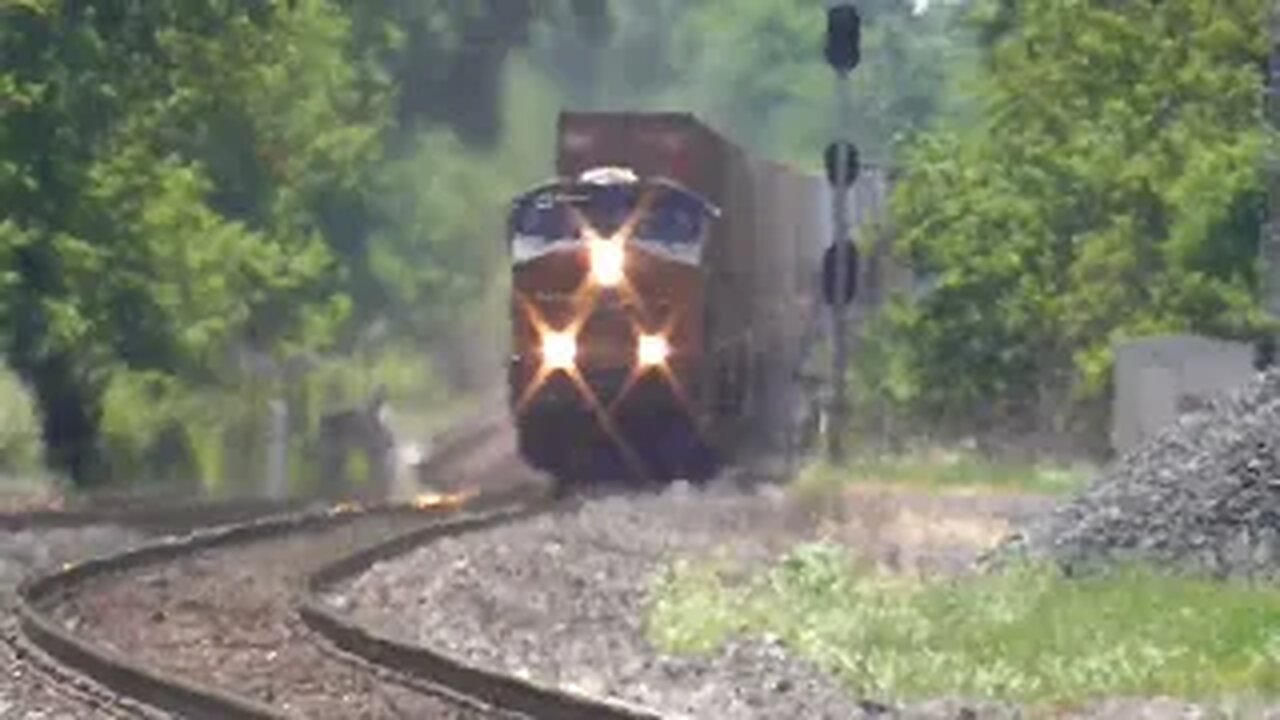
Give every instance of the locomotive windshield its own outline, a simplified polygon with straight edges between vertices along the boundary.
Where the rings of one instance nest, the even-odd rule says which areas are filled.
[[[608,236],[614,234],[632,217],[640,214],[631,234],[634,239],[662,244],[687,245],[698,243],[706,217],[706,208],[698,197],[675,188],[646,184],[605,185],[570,184],[545,187],[520,199],[511,213],[511,230],[513,237],[540,239],[545,243],[585,238],[584,221],[597,235]]]

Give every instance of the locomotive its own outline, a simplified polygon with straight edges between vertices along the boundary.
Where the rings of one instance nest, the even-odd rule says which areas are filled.
[[[511,356],[508,372],[509,406],[517,432],[519,452],[526,462],[564,479],[610,474],[659,480],[708,478],[725,462],[774,451],[792,442],[799,408],[812,408],[813,400],[798,384],[795,373],[813,342],[818,303],[816,270],[829,229],[825,186],[820,179],[768,161],[753,158],[690,115],[670,113],[563,113],[559,116],[556,177],[525,190],[513,200],[507,220],[511,268]]]

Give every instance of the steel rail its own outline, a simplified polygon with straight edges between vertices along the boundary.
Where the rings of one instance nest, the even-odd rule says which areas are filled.
[[[95,717],[108,718],[127,718],[131,720],[150,718],[168,718],[167,714],[162,714],[147,707],[133,699],[119,696],[68,669],[31,644],[17,628],[15,623],[13,627],[6,626],[0,636],[0,641],[14,657],[23,663],[22,679],[36,678],[48,684],[52,693],[80,705],[91,708]]]
[[[298,611],[305,624],[337,648],[372,664],[411,676],[489,706],[535,718],[553,720],[660,720],[660,713],[613,700],[597,698],[475,665],[436,648],[395,641],[330,610],[323,601],[323,594],[382,561],[401,556],[424,544],[572,506],[581,500],[570,498],[557,502],[460,515],[405,534],[334,561],[309,575],[306,594],[299,600]]]
[[[159,533],[186,532],[196,527],[237,523],[261,517],[299,511],[306,507],[306,503],[296,500],[275,500],[251,498],[225,500],[195,500],[177,503],[167,502],[126,507],[16,510],[0,513],[0,531],[12,532],[47,529],[74,529],[94,525],[113,525],[127,527],[154,534]]]
[[[20,586],[17,611],[20,630],[33,645],[66,666],[94,680],[114,692],[137,699],[163,710],[194,718],[262,719],[285,717],[272,708],[209,686],[155,670],[79,638],[61,627],[48,610],[89,581],[169,561],[196,552],[283,535],[307,529],[330,527],[350,520],[361,511],[337,512],[332,511],[299,513],[193,532],[184,538],[166,537],[115,555],[94,559],[30,578]],[[410,511],[403,507],[383,512]]]
[[[496,508],[517,508],[526,503],[538,503],[551,496],[548,487],[530,484],[499,492],[481,493],[459,504],[424,507],[412,504],[386,504],[364,507],[341,505],[321,510],[306,510],[193,531],[189,535],[162,537],[121,553],[75,563],[26,579],[19,588],[16,611],[19,629],[27,642],[71,671],[87,677],[109,691],[136,700],[163,711],[201,720],[236,720],[283,719],[288,716],[263,703],[205,684],[146,666],[77,636],[61,627],[50,611],[86,584],[98,578],[127,573],[205,551],[280,537],[308,530],[320,530],[376,515],[407,515],[431,524],[433,516],[442,520],[463,513],[491,512]]]
[[[92,580],[126,573],[205,551],[284,536],[307,530],[323,530],[371,516],[404,514],[428,523],[433,515],[443,517],[473,508],[480,509],[520,501],[509,492],[481,494],[455,505],[443,504],[425,507],[419,504],[383,503],[361,506],[350,502],[320,508],[316,501],[247,498],[213,502],[185,501],[106,503],[106,507],[26,510],[0,514],[0,530],[72,528],[103,523],[125,526],[162,536],[120,553],[71,564],[27,578],[18,588],[15,610],[17,633],[13,646],[23,642],[71,675],[86,678],[104,690],[183,717],[236,720],[286,717],[280,711],[255,700],[138,663],[65,630],[50,612]],[[474,417],[436,440],[437,450],[423,468],[438,472],[454,461],[494,433],[490,422],[478,423]]]
[[[423,507],[419,504],[340,505],[322,509],[302,509],[194,531],[184,536],[166,536],[117,554],[71,564],[27,579],[19,588],[16,612],[20,631],[25,641],[70,671],[85,677],[111,692],[165,712],[200,720],[272,720],[288,718],[283,712],[260,701],[142,664],[64,629],[52,612],[91,581],[166,563],[204,551],[277,538],[309,530],[322,530],[376,515],[409,514],[426,524],[383,541],[375,542],[328,563],[308,576],[303,595],[294,602],[302,622],[335,650],[371,667],[479,705],[538,718],[610,720],[653,720],[660,714],[546,685],[476,666],[432,649],[406,645],[372,633],[329,611],[319,596],[327,589],[383,560],[404,554],[422,544],[574,505],[582,500],[562,497],[553,485],[525,483],[505,490],[481,492],[461,501]],[[128,525],[179,525],[172,508],[70,513],[43,511],[27,514],[41,522],[69,525],[108,518],[129,519]],[[492,423],[484,423],[450,439],[421,469],[424,477],[434,476],[494,435]],[[261,505],[228,508],[228,514],[261,512]],[[153,514],[169,512],[169,521]]]
[[[122,574],[208,550],[279,537],[306,530],[325,529],[368,516],[406,514],[430,523],[432,515],[443,518],[471,510],[482,510],[545,497],[546,489],[530,485],[502,493],[480,494],[458,506],[422,507],[406,504],[384,505],[361,508],[340,506],[320,511],[305,511],[192,532],[184,537],[164,537],[124,552],[71,565],[27,579],[19,588],[17,611],[19,627],[28,641],[61,664],[90,678],[111,691],[185,717],[229,720],[285,718],[280,712],[264,704],[207,685],[151,668],[83,639],[62,628],[49,611],[88,582],[106,576]]]
[[[300,510],[306,505],[301,501],[245,497],[216,500],[187,497],[175,501],[170,498],[126,497],[105,497],[82,500],[92,505],[69,508],[38,508],[0,512],[0,532],[70,530],[106,525],[128,528],[150,536],[188,533],[197,528],[222,526]],[[28,631],[23,632],[21,619],[24,612],[21,601],[11,605],[6,601],[5,612],[12,613],[15,622],[6,624],[2,640],[14,657],[23,661],[30,672],[50,683],[53,691],[93,707],[94,713],[120,717],[151,717],[154,713],[133,698],[121,696],[57,659],[48,649],[61,640],[36,618],[29,618]],[[37,633],[46,640],[44,645],[34,640]]]

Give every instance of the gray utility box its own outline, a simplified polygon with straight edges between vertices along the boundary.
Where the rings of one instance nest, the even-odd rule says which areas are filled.
[[[1114,388],[1112,415],[1112,447],[1117,454],[1124,454],[1177,420],[1180,414],[1196,410],[1211,395],[1238,388],[1254,376],[1254,351],[1251,344],[1191,335],[1169,335],[1124,342],[1115,347]]]

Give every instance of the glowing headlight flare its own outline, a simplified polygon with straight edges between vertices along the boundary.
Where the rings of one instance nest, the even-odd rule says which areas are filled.
[[[569,370],[573,368],[575,363],[577,347],[575,338],[569,332],[546,332],[542,340],[542,353],[544,365],[548,370]]]
[[[638,363],[643,367],[656,366],[665,363],[670,353],[669,342],[661,335],[646,335],[640,335],[638,347]]]
[[[622,241],[612,239],[596,239],[592,238],[589,245],[591,272],[595,282],[604,287],[614,287],[622,281],[625,261],[625,254]]]

